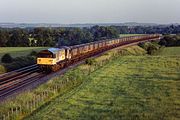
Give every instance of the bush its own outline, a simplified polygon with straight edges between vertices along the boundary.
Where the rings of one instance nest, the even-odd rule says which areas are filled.
[[[2,65],[0,65],[0,74],[2,74],[6,72],[6,68]]]
[[[85,64],[92,65],[94,65],[96,62],[94,58],[88,58],[90,59],[86,59]]]
[[[152,55],[158,52],[159,52],[159,51],[161,47],[157,42],[148,42],[144,43],[140,43],[139,46],[148,52],[147,53],[147,54]]]
[[[37,56],[38,53],[37,52],[33,50],[34,51],[30,51],[32,52],[28,55],[31,56]]]
[[[13,59],[10,54],[6,54],[2,56],[1,61],[3,63],[12,63],[13,61]]]

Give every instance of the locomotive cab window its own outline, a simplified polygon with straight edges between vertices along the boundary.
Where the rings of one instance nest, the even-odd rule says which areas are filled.
[[[48,51],[43,51],[39,53],[38,56],[40,58],[54,58],[56,56],[52,55],[54,54]]]
[[[50,54],[39,54],[38,57],[41,58],[55,58],[57,56]]]

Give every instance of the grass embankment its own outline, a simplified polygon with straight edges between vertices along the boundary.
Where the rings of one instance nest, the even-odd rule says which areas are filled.
[[[32,51],[37,51],[37,52],[41,51],[39,50],[48,49],[44,47],[1,47],[0,50],[0,74],[13,70],[18,69],[25,66],[33,64],[34,62],[33,58],[27,57]],[[14,58],[14,59],[13,63],[9,63],[7,64],[1,63],[1,58],[4,54],[8,53]]]
[[[157,52],[157,55],[168,56],[180,56],[180,47],[167,47],[163,48],[158,54]]]
[[[180,80],[180,58],[175,56],[174,57],[164,56],[121,56],[105,65],[100,69],[90,75],[90,80],[86,79],[82,85],[76,89],[69,93],[63,96],[58,96],[47,105],[38,110],[31,116],[27,119],[35,120],[33,119],[52,119],[56,120],[61,119],[126,119],[124,120],[133,119],[138,119],[159,120],[165,119],[169,120],[176,119],[178,120],[180,116]]]

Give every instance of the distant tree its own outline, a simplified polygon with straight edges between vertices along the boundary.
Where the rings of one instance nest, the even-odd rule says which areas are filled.
[[[33,33],[34,35],[33,34],[34,37],[37,41],[37,46],[50,46],[48,47],[52,46],[55,46],[55,42],[56,44],[55,39],[55,38],[52,30],[48,28],[35,28]]]
[[[5,30],[0,30],[0,47],[6,47],[7,45],[7,43],[9,39],[9,33]]]
[[[15,29],[17,30],[13,30],[11,34],[11,36],[8,42],[7,43],[8,46],[13,47],[28,47],[29,45],[29,40],[28,36],[29,38],[27,31],[22,29]]]
[[[90,29],[91,33],[95,36],[94,37],[95,42],[97,40],[101,40],[103,38],[104,39],[111,38],[115,38],[119,37],[119,33],[116,27],[111,26],[107,27],[101,26],[95,26]]]

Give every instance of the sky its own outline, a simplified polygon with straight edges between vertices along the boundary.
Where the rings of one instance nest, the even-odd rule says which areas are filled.
[[[163,24],[172,23],[180,23],[180,0],[0,0],[0,22],[26,23],[55,23],[64,24],[87,23],[120,23],[129,22],[150,23],[159,23]]]

